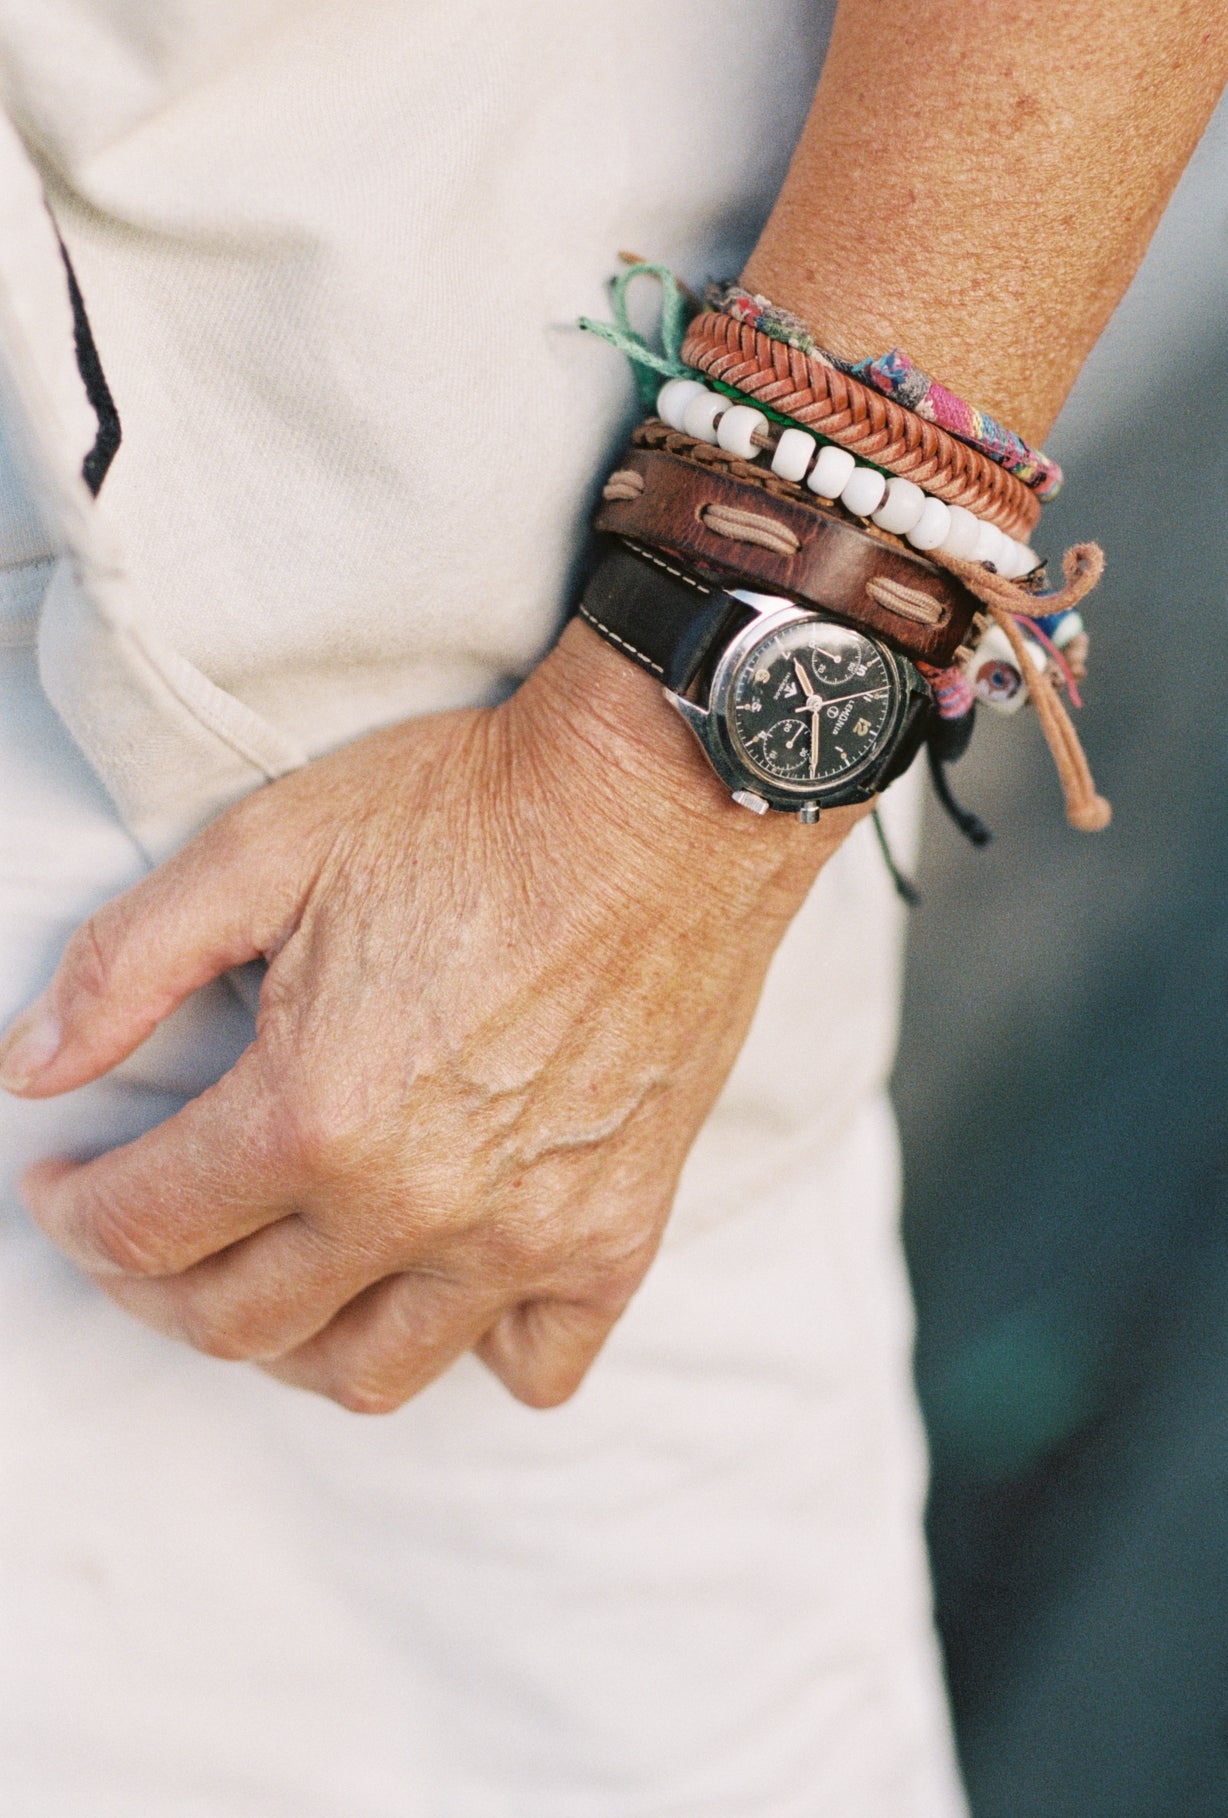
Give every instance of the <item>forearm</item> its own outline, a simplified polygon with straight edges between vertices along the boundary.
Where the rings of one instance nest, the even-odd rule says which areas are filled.
[[[1092,345],[1128,284],[1228,76],[1228,10],[1216,0],[870,0],[842,0],[819,89],[785,184],[744,275],[747,285],[797,313],[836,352],[861,356],[901,345],[923,369],[1035,441],[1045,435]]]
[[[820,86],[785,184],[744,274],[744,283],[805,319],[820,341],[851,357],[902,347],[929,373],[1036,442],[1045,434],[1093,342],[1127,286],[1228,74],[1228,16],[1219,0],[1077,0],[1060,7],[1029,0],[842,0]],[[620,677],[596,639],[576,632],[569,665],[588,672],[580,695],[596,703],[606,688],[617,687],[634,792],[634,766],[665,765],[680,814],[703,805],[714,818],[707,849],[714,867],[745,830],[704,765],[646,676]],[[769,815],[752,836],[768,853],[789,853],[799,893],[831,847]]]

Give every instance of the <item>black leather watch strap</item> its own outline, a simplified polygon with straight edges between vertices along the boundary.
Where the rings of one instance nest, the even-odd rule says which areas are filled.
[[[578,609],[579,615],[621,651],[676,692],[683,692],[702,666],[706,656],[752,616],[748,608],[714,586],[688,574],[667,557],[611,538],[604,559],[591,579]]]
[[[709,658],[717,655],[737,632],[756,618],[752,609],[708,580],[685,572],[669,555],[610,537],[606,553],[586,589],[577,613],[605,639],[679,695],[684,695]],[[913,665],[897,653],[893,661],[904,669],[902,712],[891,740],[872,779],[862,775],[831,802],[863,800],[875,788],[884,787],[909,766],[928,727],[932,710],[932,695]]]

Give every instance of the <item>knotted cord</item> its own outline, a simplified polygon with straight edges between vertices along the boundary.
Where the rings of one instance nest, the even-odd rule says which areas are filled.
[[[1042,601],[1046,617],[1076,607],[1098,583],[1104,570],[1104,552],[1094,543],[1074,545],[1063,558],[1064,587],[1053,593],[1038,596],[977,563],[932,551],[929,557],[956,575],[983,604],[1006,636],[1028,688],[1062,785],[1068,823],[1077,830],[1091,832],[1108,827],[1112,806],[1098,793],[1078,735],[1049,673],[1035,662],[1018,620],[1033,617]]]

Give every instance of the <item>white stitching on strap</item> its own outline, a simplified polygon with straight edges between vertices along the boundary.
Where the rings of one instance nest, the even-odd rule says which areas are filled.
[[[622,649],[657,676],[664,677],[666,671],[663,667],[611,629],[593,614],[582,599],[578,609],[580,615],[604,636]],[[624,537],[625,546],[643,559],[679,580],[704,596],[710,596],[713,590],[703,585],[692,576],[665,561],[651,551]]]
[[[615,632],[588,610],[586,604],[582,601],[579,607],[580,615],[610,641],[617,645],[658,676],[664,676],[664,668]]]
[[[649,550],[624,537],[625,546],[644,559],[706,596],[710,596],[713,590],[704,586],[692,576],[671,565]]]

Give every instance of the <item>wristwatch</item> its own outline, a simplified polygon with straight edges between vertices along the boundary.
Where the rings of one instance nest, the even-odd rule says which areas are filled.
[[[907,768],[925,735],[933,708],[930,688],[908,659],[852,624],[800,607],[789,599],[743,590],[725,591],[714,581],[690,572],[657,551],[613,539],[583,595],[578,614],[613,646],[665,683],[666,697],[685,720],[736,803],[759,814],[775,809],[813,824],[823,808],[865,802]]]

